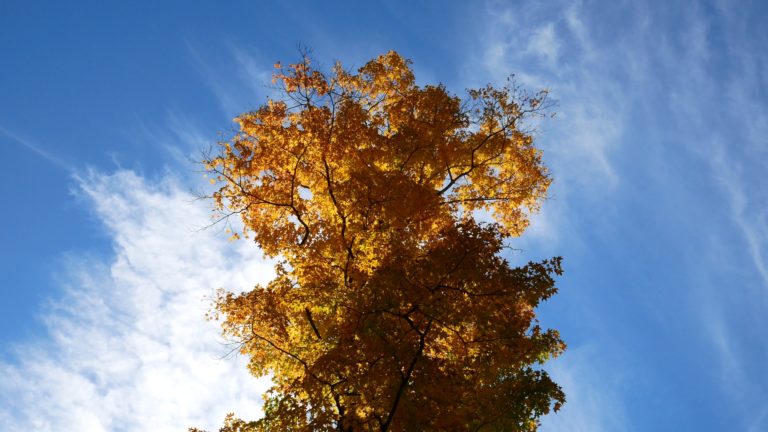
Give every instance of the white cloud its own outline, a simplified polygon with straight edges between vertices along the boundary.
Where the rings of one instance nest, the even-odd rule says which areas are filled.
[[[564,21],[568,30],[575,38],[580,48],[586,55],[586,57],[594,57],[595,53],[596,53],[587,28],[581,16],[580,12],[581,2],[571,4],[564,12]]]
[[[632,95],[626,92],[627,83],[618,78],[635,78],[626,68],[646,66],[641,57],[632,56],[634,63],[626,62],[628,55],[594,39],[592,17],[583,12],[581,3],[559,4],[529,2],[512,8],[492,3],[484,26],[484,43],[478,50],[483,54],[471,76],[482,76],[498,84],[509,72],[514,72],[519,82],[531,88],[549,88],[557,102],[555,119],[541,124],[536,138],[555,180],[550,190],[551,199],[545,202],[541,213],[532,216],[531,227],[521,239],[515,241],[515,247],[531,248],[557,255],[565,244],[574,252],[583,247],[579,235],[574,231],[578,214],[573,210],[591,202],[597,207],[604,206],[605,199],[618,189],[621,179],[612,157],[621,150],[621,142],[626,126],[626,115]],[[600,368],[601,360],[612,356],[587,345],[571,346],[565,354],[548,366],[554,378],[564,389],[568,401],[560,412],[546,417],[543,421],[542,431],[619,431],[627,429],[627,417],[620,380],[624,377],[612,377],[610,365]]]
[[[550,372],[553,378],[563,389],[566,395],[567,402],[558,413],[549,415],[543,418],[541,432],[558,431],[585,432],[616,432],[627,430],[626,416],[620,395],[622,394],[622,377],[613,377],[604,372],[609,369],[596,367],[605,361],[597,350],[587,344],[576,348],[570,348],[551,364]]]
[[[253,244],[246,242],[228,243],[218,228],[199,230],[209,221],[206,203],[197,202],[170,176],[150,182],[126,170],[110,175],[92,173],[78,180],[82,192],[94,206],[96,216],[106,227],[114,245],[114,258],[106,259],[75,255],[66,264],[65,295],[52,301],[43,318],[49,331],[49,337],[13,347],[17,361],[0,363],[0,424],[8,431],[64,431],[183,430],[190,425],[214,429],[231,410],[247,418],[256,417],[268,380],[258,380],[247,374],[243,358],[219,358],[229,350],[224,346],[216,323],[203,320],[213,290],[219,287],[235,290],[247,289],[274,276],[271,265],[263,260]]]
[[[557,102],[555,119],[537,125],[537,143],[544,151],[545,162],[554,174],[555,181],[549,192],[553,199],[545,203],[540,214],[534,215],[531,228],[518,243],[523,246],[532,241],[553,247],[571,224],[563,218],[570,213],[568,200],[590,198],[597,203],[614,191],[621,181],[612,161],[612,155],[618,151],[625,126],[626,96],[617,79],[606,79],[606,72],[617,68],[621,63],[620,57],[609,52],[599,51],[590,31],[590,23],[578,3],[566,6],[531,3],[510,8],[490,2],[483,23],[483,43],[476,51],[480,53],[480,60],[471,55],[471,80],[480,81],[485,78],[499,85],[509,73],[515,73],[516,80],[531,89],[549,88],[553,99]]]
[[[533,33],[529,41],[529,49],[546,60],[549,65],[554,66],[557,64],[560,48],[560,44],[556,36],[554,23],[550,22],[542,26],[535,31]]]
[[[760,203],[760,199],[754,194],[750,197],[748,180],[744,181],[738,171],[742,168],[740,163],[728,156],[726,147],[722,142],[713,141],[710,148],[711,154],[709,160],[714,177],[725,194],[733,222],[740,231],[748,247],[748,251],[755,269],[761,277],[763,287],[768,288],[768,263],[765,256],[765,250],[768,245],[768,215]]]
[[[720,365],[719,378],[722,388],[729,397],[728,403],[740,413],[743,428],[752,431],[764,430],[768,421],[768,408],[756,401],[765,396],[768,388],[752,362],[752,357],[764,356],[766,345],[745,336],[739,327],[747,325],[763,329],[768,322],[765,318],[764,308],[768,301],[768,195],[759,180],[765,170],[765,151],[764,134],[757,135],[763,124],[742,119],[763,118],[768,110],[753,105],[753,98],[746,96],[754,82],[745,78],[738,86],[740,95],[728,105],[736,120],[729,125],[744,138],[735,143],[726,136],[709,138],[701,143],[714,180],[722,193],[722,204],[728,215],[732,225],[713,230],[722,237],[714,241],[708,254],[713,269],[721,268],[725,263],[737,267],[739,276],[751,274],[756,276],[744,286],[737,286],[727,290],[709,281],[704,282],[709,288],[705,300],[709,307],[702,311],[700,318],[714,348]],[[729,258],[733,250],[728,248],[729,241],[740,237],[743,250],[736,251],[746,259]],[[734,298],[740,304],[739,315],[733,315]]]
[[[766,345],[746,335],[743,328],[764,328],[767,323],[763,309],[768,301],[768,193],[761,178],[768,165],[766,140],[768,109],[765,100],[766,79],[759,73],[765,57],[757,54],[767,38],[768,33],[755,31],[748,23],[749,10],[723,6],[716,17],[694,7],[681,25],[680,48],[661,47],[662,61],[677,79],[672,82],[672,104],[675,108],[678,132],[686,138],[682,143],[690,153],[697,156],[708,167],[712,189],[706,199],[707,211],[725,215],[718,225],[706,227],[706,235],[711,237],[707,250],[701,253],[709,264],[699,277],[695,300],[703,305],[698,318],[716,356],[718,368],[715,373],[725,398],[724,405],[738,414],[737,421],[744,430],[764,430],[768,413],[763,403],[768,387],[753,359],[765,356]],[[732,281],[733,286],[722,286],[721,280]],[[717,59],[717,68],[713,68],[713,59]],[[719,34],[717,29],[729,29]]]

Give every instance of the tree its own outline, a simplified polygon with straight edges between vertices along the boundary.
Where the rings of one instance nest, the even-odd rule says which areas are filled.
[[[249,370],[256,376],[272,375],[274,384],[266,397],[264,418],[250,423],[229,416],[222,431],[316,431],[535,430],[540,417],[564,403],[564,393],[537,365],[562,352],[565,347],[556,330],[541,330],[535,318],[535,307],[556,292],[553,277],[561,274],[560,257],[513,269],[500,255],[506,239],[522,234],[551,182],[525,121],[546,112],[546,92],[530,94],[515,86],[469,90],[466,102],[448,93],[444,86],[417,86],[409,62],[393,51],[369,61],[354,74],[337,65],[327,74],[312,67],[308,57],[286,67],[278,64],[274,80],[284,96],[236,118],[240,130],[204,163],[219,186],[213,197],[217,211],[225,217],[237,214],[243,221],[243,236],[252,237],[266,255],[280,259],[274,281],[239,295],[220,291],[214,310],[223,320],[223,330],[250,359]],[[494,223],[477,222],[478,211],[493,217]]]

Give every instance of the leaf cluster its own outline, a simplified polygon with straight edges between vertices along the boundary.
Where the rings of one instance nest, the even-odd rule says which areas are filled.
[[[500,255],[505,239],[522,233],[551,183],[525,122],[547,110],[546,91],[530,95],[514,86],[470,90],[464,102],[441,86],[417,86],[409,62],[393,51],[373,59],[353,74],[337,64],[328,75],[313,68],[309,59],[284,67],[278,63],[275,81],[285,96],[237,118],[239,131],[205,162],[219,186],[213,197],[217,210],[226,216],[237,214],[243,219],[245,236],[251,236],[267,255],[281,257],[274,281],[239,295],[221,291],[215,304],[225,332],[250,359],[249,368],[256,377],[271,374],[275,384],[266,398],[264,418],[249,424],[230,416],[222,431],[317,431],[534,430],[538,418],[564,402],[562,390],[534,365],[559,354],[565,348],[556,331],[540,329],[535,320],[535,307],[556,292],[553,277],[562,273],[559,257],[513,269]],[[478,211],[490,213],[496,223],[480,224],[474,217]]]

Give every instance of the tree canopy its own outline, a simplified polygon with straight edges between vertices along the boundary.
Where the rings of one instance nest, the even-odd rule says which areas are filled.
[[[417,85],[409,62],[392,50],[368,62],[355,73],[337,64],[327,73],[313,67],[308,57],[286,67],[278,63],[274,81],[283,96],[236,118],[240,130],[204,163],[218,185],[213,196],[217,212],[241,217],[244,235],[253,238],[266,255],[279,258],[275,280],[241,294],[220,291],[215,307],[226,335],[238,343],[239,351],[250,358],[249,369],[256,376],[271,375],[274,385],[265,397],[264,417],[250,423],[228,416],[222,431],[320,431],[535,430],[540,417],[564,403],[564,393],[538,365],[562,352],[565,346],[556,331],[539,327],[534,308],[555,293],[554,277],[562,273],[559,257],[514,268],[500,255],[508,238],[520,235],[528,225],[528,215],[538,209],[551,182],[526,121],[546,111],[546,91],[530,94],[513,85],[469,90],[465,100],[449,93],[443,85]],[[478,214],[490,216],[495,222],[479,222]]]

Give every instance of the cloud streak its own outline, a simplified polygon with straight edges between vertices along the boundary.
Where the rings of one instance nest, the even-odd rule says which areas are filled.
[[[27,139],[20,136],[14,133],[0,125],[0,135],[5,136],[8,140],[21,146],[34,153],[47,161],[71,173],[75,172],[74,166],[40,146]]]
[[[225,116],[235,116],[255,108],[265,101],[267,96],[273,95],[274,90],[270,88],[273,70],[269,67],[270,63],[259,60],[258,52],[244,48],[234,43],[230,43],[225,53],[214,56],[200,49],[197,44],[187,40],[186,46],[193,65],[214,96],[218,99],[220,108]]]

